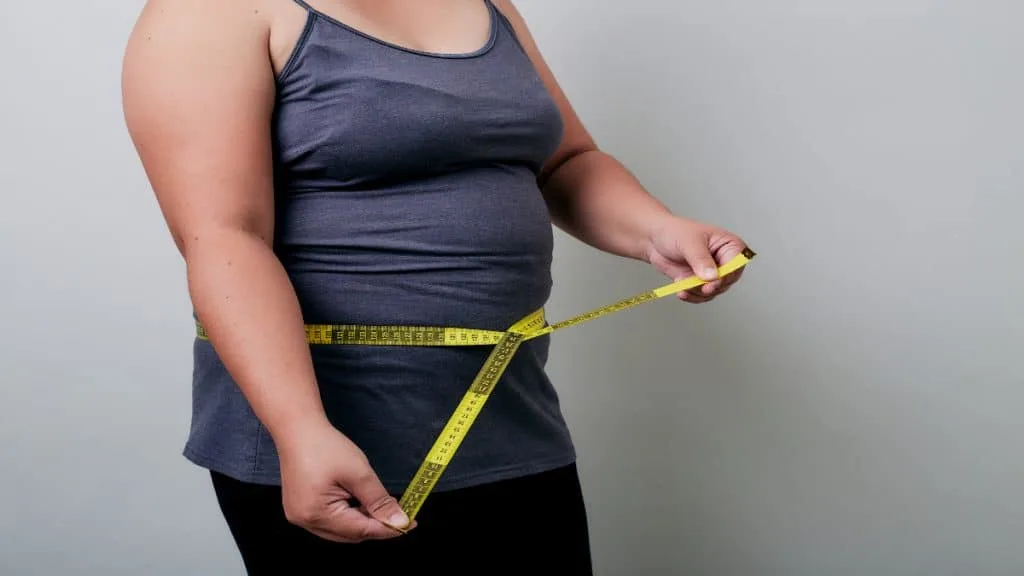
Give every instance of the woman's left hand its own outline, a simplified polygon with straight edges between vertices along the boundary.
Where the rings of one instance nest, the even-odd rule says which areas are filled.
[[[647,260],[658,270],[675,281],[696,275],[707,283],[679,294],[681,300],[694,303],[705,303],[724,293],[742,277],[743,267],[720,278],[717,268],[739,254],[747,247],[744,241],[729,231],[696,221],[673,216],[652,233],[647,252]]]

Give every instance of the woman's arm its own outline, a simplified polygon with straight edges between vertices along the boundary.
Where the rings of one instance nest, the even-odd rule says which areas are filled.
[[[345,508],[347,498],[337,498],[339,484],[379,514],[403,514],[382,487],[360,451],[334,430],[324,414],[297,298],[287,274],[272,249],[274,208],[270,129],[275,87],[268,51],[269,25],[248,0],[149,0],[130,39],[123,64],[123,105],[128,128],[175,242],[186,262],[188,286],[195,310],[220,358],[275,441],[281,460],[286,512],[292,520],[327,538],[343,540],[393,536],[397,533],[368,517]],[[392,523],[405,526],[399,516]]]
[[[565,127],[562,143],[541,172],[540,184],[554,222],[558,227],[587,244],[606,252],[649,262],[664,273],[677,279],[693,273],[707,280],[717,277],[716,267],[742,251],[744,243],[734,235],[715,227],[676,216],[645,190],[635,177],[616,159],[601,151],[578,117],[545,61],[524,20],[510,0],[494,0],[496,4],[511,22],[519,39],[560,110]],[[743,271],[739,271],[719,281],[712,282],[681,297],[693,301],[707,301],[736,281]]]
[[[324,418],[296,296],[281,265],[272,250],[273,226],[273,198],[269,131],[274,89],[272,73],[266,58],[267,26],[251,9],[244,14],[238,1],[159,0],[148,3],[128,44],[123,69],[123,105],[128,128],[174,240],[185,261],[189,291],[197,313],[221,359],[272,434],[284,435],[297,426],[321,424]]]

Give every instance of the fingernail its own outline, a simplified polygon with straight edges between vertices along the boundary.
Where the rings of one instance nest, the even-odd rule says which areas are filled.
[[[388,522],[392,525],[396,527],[404,527],[410,522],[406,514],[402,512],[397,512],[389,517]]]
[[[708,267],[710,268],[704,268],[702,272],[704,279],[712,279],[717,277],[718,273],[716,269]]]

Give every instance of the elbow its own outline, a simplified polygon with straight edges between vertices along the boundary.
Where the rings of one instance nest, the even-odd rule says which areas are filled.
[[[248,251],[264,249],[272,249],[273,241],[272,231],[260,226],[248,226],[243,223],[215,223],[174,231],[172,235],[175,243],[187,266],[189,266],[198,260],[210,258],[230,260],[232,255],[240,251]]]
[[[591,154],[600,152],[599,148],[592,142],[587,142],[567,148],[554,156],[552,158],[540,173],[538,177],[538,184],[541,189],[545,189],[562,169],[568,165],[575,163],[577,159]]]

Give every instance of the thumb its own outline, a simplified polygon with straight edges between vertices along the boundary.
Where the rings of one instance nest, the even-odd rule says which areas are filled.
[[[408,517],[401,508],[397,500],[388,493],[375,474],[369,473],[359,481],[349,487],[352,494],[360,503],[367,513],[375,519],[392,527],[404,530],[408,528],[410,521]]]
[[[676,241],[677,249],[688,265],[692,268],[699,278],[708,281],[716,280],[719,276],[717,263],[709,250],[708,243],[703,235],[689,235]]]

